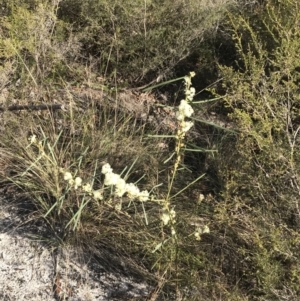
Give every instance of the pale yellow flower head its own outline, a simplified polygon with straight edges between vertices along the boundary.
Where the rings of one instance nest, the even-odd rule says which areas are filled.
[[[116,196],[121,197],[126,193],[126,183],[124,179],[120,178],[119,178],[116,184],[116,187],[115,192]]]
[[[113,169],[111,167],[109,163],[107,163],[102,166],[102,171],[101,171],[104,175],[108,173],[112,173]]]
[[[100,190],[95,190],[91,193],[93,193],[93,198],[96,200],[103,200],[103,196]]]
[[[163,222],[164,225],[167,225],[168,224],[170,220],[170,216],[167,210],[164,210],[160,217]]]
[[[202,233],[210,233],[210,230],[208,226],[206,225],[205,225],[202,231]]]
[[[140,194],[139,188],[132,183],[128,183],[130,184],[126,184],[126,191],[129,198],[132,199],[138,198]]]
[[[194,87],[192,87],[188,90],[186,90],[186,93],[185,93],[188,100],[191,101],[192,101],[195,95],[196,91]]]
[[[69,181],[73,179],[72,174],[69,172],[65,172],[64,175],[64,180]]]
[[[171,218],[174,219],[175,219],[176,215],[176,213],[174,209],[173,208],[169,211],[171,212],[169,213]]]
[[[195,76],[197,74],[193,71],[192,70],[189,74],[191,78]]]
[[[29,137],[30,144],[36,143],[37,141],[37,139],[36,135],[33,134],[31,137]]]
[[[80,177],[76,177],[74,183],[74,188],[75,190],[82,185],[82,179]]]
[[[195,239],[199,241],[201,240],[201,234],[197,229],[194,233]]]
[[[104,185],[105,184],[107,186],[116,185],[120,178],[120,175],[110,172],[107,172],[105,175]]]
[[[83,185],[83,190],[88,193],[91,193],[92,191],[92,187],[90,183],[85,183],[87,184]]]
[[[187,132],[193,127],[194,123],[190,121],[183,121],[182,124],[181,128],[182,132],[186,133]]]
[[[191,85],[191,77],[190,76],[186,76],[184,77],[185,85]]]
[[[149,199],[149,192],[147,190],[140,192],[140,193],[138,197],[139,201],[144,202],[148,201]]]
[[[182,120],[186,117],[190,117],[193,113],[194,111],[192,107],[190,106],[186,100],[181,100],[181,102],[178,108],[177,117],[178,120]]]

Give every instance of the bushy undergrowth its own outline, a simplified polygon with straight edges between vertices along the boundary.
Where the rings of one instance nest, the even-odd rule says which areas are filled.
[[[4,186],[10,186],[27,197],[34,207],[31,217],[46,220],[55,233],[53,243],[67,243],[84,246],[110,267],[119,269],[125,261],[128,269],[156,286],[150,300],[260,300],[299,300],[299,294],[299,178],[299,72],[300,68],[299,43],[300,8],[297,0],[260,2],[242,0],[234,10],[229,10],[231,1],[164,1],[105,1],[24,1],[10,0],[2,7],[0,57],[2,63],[0,76],[1,102],[4,108],[16,103],[27,104],[40,102],[61,103],[63,110],[38,112],[3,112],[0,139],[1,180]],[[178,93],[183,99],[153,100],[154,96],[127,91],[126,106],[122,105],[119,90],[120,85],[149,83],[160,74],[167,74],[179,62],[188,57],[184,68],[195,66],[201,73],[209,66],[218,66],[208,78],[218,78],[217,84],[206,89],[207,100],[194,100],[197,94],[191,83],[193,73],[180,78],[184,88]],[[217,40],[202,44],[214,29],[218,29]],[[204,78],[206,73],[193,78],[193,85],[201,86],[196,79]],[[129,108],[136,107],[143,103],[140,114]],[[107,251],[115,255],[113,264],[107,257]]]
[[[86,1],[24,1],[10,0],[7,5],[6,14],[1,23],[5,39],[0,46],[2,56],[15,60],[19,66],[21,74],[30,76],[32,80],[40,85],[46,80],[53,83],[53,79],[62,84],[58,79],[71,77],[74,81],[82,81],[86,79],[86,69],[82,66],[89,65],[89,71],[112,82],[118,81],[119,85],[141,85],[157,78],[162,79],[164,75],[170,74],[173,67],[190,55],[203,39],[205,34],[215,31],[217,24],[222,18],[226,9],[233,1],[229,0],[207,1],[202,0],[192,1],[165,1],[163,5],[158,1],[149,0],[131,1],[109,1],[105,0],[97,1],[92,0]]]
[[[36,208],[36,215],[45,219],[52,225],[59,223],[62,229],[59,236],[66,241],[76,241],[96,253],[100,252],[99,246],[112,249],[115,253],[128,254],[130,261],[141,264],[158,272],[155,277],[148,272],[148,280],[154,278],[159,283],[158,292],[166,286],[180,295],[183,287],[189,284],[188,274],[197,268],[193,266],[193,256],[189,256],[189,248],[194,249],[203,234],[209,233],[208,218],[199,219],[198,215],[191,211],[192,206],[196,209],[205,197],[199,192],[190,200],[181,195],[204,176],[200,173],[192,182],[182,185],[178,179],[183,176],[192,179],[183,163],[186,133],[193,127],[194,123],[188,120],[194,112],[191,105],[196,90],[191,85],[191,75],[184,77],[186,97],[174,111],[177,120],[175,135],[151,135],[151,140],[144,140],[146,134],[142,124],[132,127],[133,118],[100,106],[100,110],[93,109],[82,116],[77,110],[67,113],[46,113],[47,119],[23,114],[28,128],[24,128],[22,121],[10,118],[6,125],[6,133],[2,140],[2,159],[8,168],[4,173],[4,179],[20,189],[32,200]],[[157,150],[157,143],[149,142],[153,139],[175,139],[175,150],[170,154]],[[101,114],[102,110],[102,116],[94,122],[90,114]],[[159,166],[165,160],[165,173]],[[140,273],[146,273],[141,269],[134,268]],[[181,281],[173,280],[182,277]],[[109,119],[114,123],[110,126]]]
[[[299,296],[299,280],[297,276],[299,258],[299,236],[298,232],[299,220],[299,137],[299,125],[298,121],[299,109],[299,74],[298,70],[300,42],[298,28],[300,20],[300,11],[297,1],[276,2],[272,0],[253,15],[247,13],[238,17],[232,14],[228,15],[228,28],[231,28],[233,38],[235,42],[237,58],[233,67],[219,66],[224,77],[222,89],[226,90],[225,104],[231,112],[231,117],[239,130],[239,134],[230,147],[224,145],[219,167],[225,183],[223,194],[224,201],[215,208],[219,221],[223,220],[224,226],[240,242],[237,252],[239,259],[246,266],[241,271],[240,286],[251,287],[251,300],[297,300]]]

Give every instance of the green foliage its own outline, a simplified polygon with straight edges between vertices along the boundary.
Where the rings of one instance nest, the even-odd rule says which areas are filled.
[[[146,74],[150,74],[152,80],[154,75],[166,73],[180,61],[188,56],[199,44],[203,38],[205,33],[213,29],[214,25],[222,16],[230,1],[218,1],[214,3],[201,0],[194,1],[168,0],[163,2],[154,0],[124,1],[117,0],[113,1],[102,0],[76,1],[63,1],[60,6],[59,15],[64,21],[72,24],[75,33],[82,43],[85,55],[93,56],[101,72],[109,75],[115,72],[125,80],[130,82],[143,80]]]
[[[158,1],[153,0],[127,1],[90,0],[86,1],[77,0],[73,1],[25,1],[9,0],[3,9],[4,15],[0,23],[3,30],[3,38],[0,42],[0,57],[13,60],[18,64],[18,73],[15,78],[29,78],[36,84],[61,83],[61,78],[70,78],[75,82],[86,80],[86,70],[83,66],[88,64],[91,72],[109,79],[114,78],[118,83],[138,85],[169,74],[176,65],[185,59],[196,50],[208,34],[216,29],[216,25],[223,17],[225,11],[233,1],[229,0],[219,0],[215,3],[203,0],[189,1],[178,0],[174,1],[165,1],[163,5]]]
[[[199,258],[199,254],[189,254],[191,250],[195,250],[202,235],[209,234],[208,219],[202,219],[200,223],[185,223],[187,218],[198,218],[190,209],[199,207],[194,196],[191,201],[180,203],[189,187],[203,177],[203,173],[191,182],[181,184],[178,179],[186,177],[191,173],[183,167],[183,163],[187,133],[195,124],[189,119],[194,112],[191,106],[196,91],[191,85],[191,78],[195,75],[192,71],[189,76],[183,77],[185,84],[185,97],[174,113],[176,124],[175,133],[171,136],[175,141],[175,156],[163,165],[167,172],[161,172],[161,163],[165,157],[164,151],[157,151],[157,144],[149,140],[144,142],[144,126],[132,116],[111,110],[111,104],[100,106],[88,106],[84,114],[76,107],[68,106],[69,111],[51,113],[45,112],[46,118],[38,118],[24,112],[22,116],[24,120],[19,120],[9,113],[5,135],[0,134],[2,143],[1,158],[9,166],[13,166],[13,172],[5,172],[3,180],[12,184],[29,196],[36,209],[35,216],[46,219],[49,224],[61,223],[64,240],[78,238],[81,244],[87,244],[96,254],[99,245],[114,249],[115,252],[126,252],[134,263],[141,261],[141,253],[147,259],[146,266],[157,271],[158,288],[169,287],[171,291],[180,290],[190,282],[190,271],[196,274],[199,266],[203,269],[205,258]],[[160,142],[171,137],[160,135]],[[112,172],[111,166],[107,162],[111,162],[117,173]],[[128,160],[136,164],[128,168]],[[147,188],[140,192],[139,187]],[[148,270],[148,276],[154,278]],[[25,120],[27,126],[22,125]],[[151,187],[151,182],[156,184]]]
[[[56,69],[60,71],[60,76],[63,75],[61,71],[62,67],[65,63],[67,55],[73,54],[77,47],[75,41],[71,46],[66,33],[68,27],[61,21],[57,20],[56,13],[58,8],[58,4],[54,2],[37,1],[29,3],[19,3],[11,1],[7,15],[2,18],[0,22],[3,32],[3,36],[0,42],[0,56],[7,60],[13,61],[18,67],[18,73],[14,76],[18,76],[25,80],[29,77],[36,87],[57,72]]]
[[[219,66],[224,77],[223,86],[226,92],[225,102],[239,131],[234,150],[231,154],[223,153],[222,163],[219,167],[226,184],[223,194],[226,204],[219,205],[217,211],[222,212],[231,226],[238,236],[247,237],[252,243],[245,248],[251,255],[251,264],[257,279],[257,284],[253,292],[263,296],[258,300],[274,299],[282,300],[274,293],[285,287],[291,289],[290,295],[299,296],[299,291],[289,279],[289,262],[299,261],[299,251],[298,234],[293,231],[298,228],[300,220],[299,203],[300,181],[299,132],[299,111],[300,107],[299,88],[300,45],[299,32],[296,28],[300,25],[300,8],[298,2],[293,0],[281,2],[271,1],[260,11],[259,21],[247,14],[238,16],[229,14],[228,23],[235,43],[238,56],[234,67]],[[246,218],[257,223],[252,225],[252,236],[247,233],[248,229],[239,229],[233,220],[242,222]]]

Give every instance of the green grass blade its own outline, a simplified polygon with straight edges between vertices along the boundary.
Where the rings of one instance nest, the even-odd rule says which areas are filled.
[[[191,116],[191,119],[205,124],[210,125],[216,128],[226,131],[236,134],[237,134],[237,131],[235,130],[229,129],[222,126],[216,124],[212,122],[207,121],[202,119],[196,118],[192,118]]]
[[[202,178],[206,175],[204,174],[203,174],[196,179],[190,183],[185,187],[174,195],[170,197],[170,199],[174,198],[178,195],[179,195],[189,187],[200,180]]]
[[[181,80],[182,80],[186,77],[182,77],[174,79],[164,82],[158,84],[147,88],[142,90],[143,92],[147,92],[159,87],[175,82]]]

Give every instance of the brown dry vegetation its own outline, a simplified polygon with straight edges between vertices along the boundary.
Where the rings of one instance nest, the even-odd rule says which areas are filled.
[[[2,186],[11,193],[21,193],[30,211],[28,219],[33,223],[44,219],[52,230],[54,243],[80,245],[93,253],[111,268],[118,270],[123,262],[130,273],[138,275],[156,287],[149,300],[224,300],[235,301],[300,300],[299,229],[300,221],[299,136],[300,6],[297,0],[240,1],[178,0],[99,1],[65,0],[43,1],[39,0],[1,1],[0,40],[0,96],[1,110],[0,153]],[[100,167],[109,162],[113,169],[152,194],[155,199],[167,199],[170,193],[170,204],[176,211],[176,239],[172,238],[170,227],[164,226],[160,218],[162,207],[156,202],[131,202],[125,197],[120,211],[119,200],[111,197],[102,201],[91,200],[79,190],[68,189],[60,168],[67,170],[93,184],[96,190],[104,186]],[[170,80],[187,75],[191,71],[197,72],[192,84],[199,91],[194,100],[194,126],[185,138],[185,148],[175,180],[171,182],[176,156],[172,156],[176,142],[176,122],[175,109],[183,95],[181,81]],[[201,240],[195,240],[195,230],[210,227],[210,233],[201,234]],[[32,134],[37,136],[41,148],[29,144]],[[48,110],[33,110],[32,106],[49,105]],[[106,256],[113,252],[118,260],[113,264]],[[52,104],[61,104],[61,109],[51,110]],[[23,110],[13,109],[16,105],[29,106]],[[170,85],[152,86],[168,80]]]

